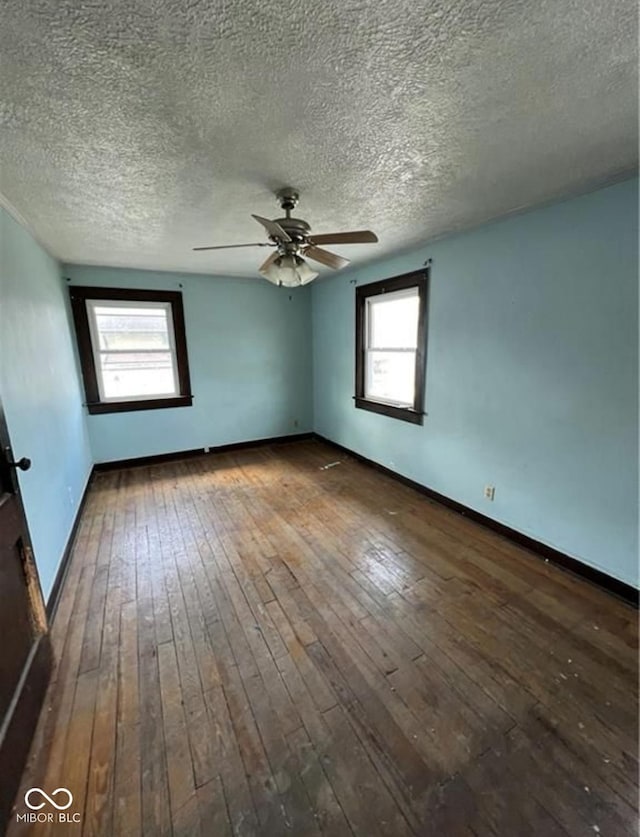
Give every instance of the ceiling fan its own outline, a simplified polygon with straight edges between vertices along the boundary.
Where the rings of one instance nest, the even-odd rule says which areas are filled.
[[[293,287],[308,284],[319,274],[311,268],[303,256],[333,269],[340,269],[348,264],[349,260],[322,248],[318,245],[332,244],[375,243],[379,240],[374,233],[368,230],[322,234],[318,235],[312,234],[310,225],[305,221],[291,216],[291,212],[296,206],[299,200],[299,193],[291,187],[286,187],[277,192],[277,197],[281,207],[285,213],[285,217],[271,220],[255,215],[251,216],[265,228],[270,240],[266,242],[214,246],[194,247],[194,251],[202,251],[250,247],[275,247],[276,249],[257,270],[272,284]]]

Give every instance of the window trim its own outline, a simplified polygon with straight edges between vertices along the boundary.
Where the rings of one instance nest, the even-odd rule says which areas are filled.
[[[365,285],[356,287],[355,333],[356,339],[355,379],[355,390],[354,403],[356,408],[363,409],[416,424],[423,424],[426,365],[426,317],[429,271],[427,267],[423,270],[416,271]],[[419,300],[418,330],[416,350],[414,402],[413,407],[402,407],[382,401],[372,399],[365,396],[367,323],[367,300],[371,297],[407,289],[417,287]]]
[[[193,399],[191,388],[182,295],[180,291],[160,291],[145,289],[134,289],[81,286],[71,286],[69,290],[78,348],[78,352],[86,396],[86,406],[90,414],[97,414],[191,406]],[[148,397],[125,400],[101,401],[87,306],[87,300],[110,302],[158,302],[170,305],[175,347],[175,357],[179,395],[175,396]]]

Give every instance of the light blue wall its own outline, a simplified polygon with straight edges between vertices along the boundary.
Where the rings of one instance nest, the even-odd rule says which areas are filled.
[[[30,456],[35,464],[20,480],[45,597],[50,590],[93,459],[106,461],[314,430],[454,499],[629,583],[637,583],[638,338],[637,181],[628,181],[589,195],[488,225],[359,270],[321,279],[308,290],[289,292],[262,281],[71,266],[62,271],[76,284],[177,289],[183,285],[194,407],[85,417],[68,319],[67,294],[57,265],[7,213],[0,210],[0,389],[16,454]],[[414,269],[433,257],[429,320],[425,425],[419,427],[353,408],[354,286]],[[496,486],[496,501],[483,500],[482,489],[487,482]],[[311,333],[313,337],[314,417],[311,408]]]
[[[15,455],[32,458],[32,469],[18,475],[44,595],[48,597],[89,475],[92,463],[70,333],[66,295],[58,265],[6,211],[0,209],[0,391]]]
[[[310,289],[285,290],[260,279],[227,278],[157,272],[66,265],[63,272],[75,285],[182,290],[192,388],[194,399],[192,407],[87,416],[92,450],[96,463],[305,432],[312,430],[311,341]]]
[[[406,255],[313,283],[314,424],[316,432],[441,493],[631,584],[638,582],[638,181],[632,180],[572,200],[510,218],[426,246]],[[433,259],[428,320],[425,426],[417,426],[354,408],[354,286],[418,269],[428,256]],[[483,485],[496,485],[495,502],[483,499]]]

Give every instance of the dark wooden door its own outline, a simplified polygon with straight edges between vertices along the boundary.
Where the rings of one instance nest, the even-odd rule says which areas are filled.
[[[26,759],[51,670],[51,652],[44,606],[15,469],[29,470],[30,464],[26,458],[15,463],[3,410],[0,402],[0,833],[3,833]]]

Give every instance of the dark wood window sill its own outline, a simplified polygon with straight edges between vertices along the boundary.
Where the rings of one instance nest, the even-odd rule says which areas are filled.
[[[138,400],[111,402],[102,402],[87,404],[87,409],[90,414],[98,414],[135,411],[181,407],[187,407],[192,405],[193,395],[176,397]]]
[[[423,413],[407,407],[401,407],[356,396],[354,400],[356,408],[368,410],[380,414],[395,418],[415,424],[423,424]]]

